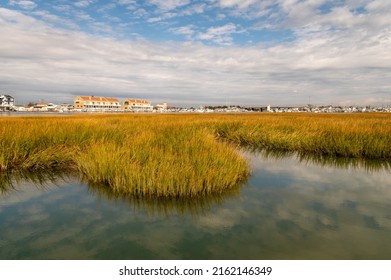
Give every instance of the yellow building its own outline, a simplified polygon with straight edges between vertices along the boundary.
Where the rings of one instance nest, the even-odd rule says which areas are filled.
[[[153,110],[153,106],[152,106],[150,101],[138,99],[125,99],[122,106],[122,109],[126,111],[136,111],[149,112]]]
[[[78,110],[87,111],[117,111],[121,109],[121,107],[118,99],[116,98],[107,97],[93,96],[78,96],[74,98],[74,109]]]

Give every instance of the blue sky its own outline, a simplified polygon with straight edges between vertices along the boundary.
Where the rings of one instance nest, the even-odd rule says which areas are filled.
[[[75,95],[95,95],[114,96],[119,98],[134,97],[148,99],[154,103],[167,102],[172,105],[191,106],[224,104],[251,105],[305,105],[310,98],[314,104],[368,105],[391,104],[391,0],[203,0],[113,0],[109,1],[95,0],[70,1],[62,0],[45,1],[41,0],[1,0],[0,5],[0,35],[2,39],[0,46],[0,92],[14,95],[21,103],[43,100],[55,102],[71,102]]]
[[[60,0],[46,1],[41,0],[27,1],[9,0],[4,6],[9,9],[17,10],[57,28],[82,31],[89,34],[112,37],[119,39],[128,39],[133,40],[142,38],[147,40],[164,42],[169,41],[181,42],[186,41],[200,42],[209,45],[219,45],[226,46],[234,44],[245,45],[252,45],[260,42],[273,44],[292,41],[295,37],[292,30],[284,27],[282,18],[274,18],[274,14],[278,12],[277,7],[273,2],[265,4],[264,11],[257,9],[262,1],[227,1],[209,0],[205,1],[195,0],[170,0],[166,1],[158,0],[128,0],[106,1],[98,0],[64,1]],[[276,26],[262,27],[271,23]]]

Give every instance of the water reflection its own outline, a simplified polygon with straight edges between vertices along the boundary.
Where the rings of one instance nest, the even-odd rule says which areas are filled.
[[[374,169],[359,165],[341,167],[331,164],[321,165],[305,162],[296,157],[268,157],[250,154],[254,176],[249,180],[250,187],[246,207],[250,207],[254,213],[264,223],[255,231],[260,235],[268,238],[268,257],[279,259],[287,255],[291,258],[306,259],[389,259],[391,255],[391,174],[387,168]],[[260,201],[251,197],[263,197]]]
[[[16,190],[17,186],[24,184],[33,184],[35,187],[43,189],[49,184],[56,184],[56,182],[62,182],[66,178],[70,176],[70,172],[59,171],[45,172],[40,172],[18,171],[13,171],[11,172],[4,172],[0,173],[0,194],[3,194],[14,191]]]
[[[88,189],[90,193],[95,195],[100,199],[104,199],[117,204],[120,202],[126,204],[135,211],[146,210],[151,215],[160,215],[167,216],[180,214],[181,215],[190,214],[195,216],[206,213],[214,207],[216,207],[229,200],[238,197],[240,193],[240,187],[238,186],[224,192],[215,194],[210,194],[206,196],[202,196],[187,198],[178,198],[150,197],[123,195],[112,192],[108,186],[101,184],[88,183]],[[85,182],[89,181],[83,180]]]
[[[350,164],[316,164],[296,155],[285,158],[282,154],[244,153],[250,162],[253,173],[245,185],[228,193],[188,200],[184,199],[171,200],[121,196],[110,192],[106,186],[89,184],[71,175],[60,178],[52,174],[41,174],[37,177],[18,174],[19,178],[9,175],[1,177],[2,193],[0,197],[0,259],[391,259],[391,170],[385,165]]]
[[[274,150],[260,149],[254,148],[252,149],[243,149],[241,152],[250,156],[251,157],[255,157],[260,156],[266,159],[276,159],[276,160],[289,158],[293,158],[297,159],[300,163],[304,163],[310,165],[314,164],[318,166],[325,167],[336,167],[342,169],[362,169],[368,172],[386,170],[391,171],[391,160],[378,160],[359,158],[333,157],[325,155],[307,153],[303,153],[279,150]]]
[[[199,198],[195,200],[173,200],[133,198],[115,195],[102,185],[84,185],[76,176],[64,176],[53,183],[42,175],[39,180],[26,175],[20,175],[26,180],[9,180],[9,175],[5,185],[12,186],[0,196],[0,259],[179,259],[183,258],[183,251],[175,249],[186,236],[186,232],[196,223],[197,217],[204,216],[209,212],[237,196],[238,190],[223,195]]]
[[[146,210],[151,216],[156,215],[160,215],[167,216],[180,214],[181,215],[190,214],[196,216],[200,214],[204,214],[212,208],[222,204],[223,202],[236,197],[240,194],[240,185],[221,193],[211,194],[207,196],[203,196],[187,198],[178,198],[150,197],[123,195],[112,191],[108,185],[92,183],[86,179],[81,177],[76,173],[71,171],[65,172],[19,172],[2,173],[0,177],[0,194],[11,193],[18,190],[18,186],[28,184],[33,185],[37,188],[43,190],[49,185],[60,185],[66,183],[77,181],[81,185],[86,185],[89,193],[101,200],[113,203],[116,205],[121,204],[125,204],[134,211]]]

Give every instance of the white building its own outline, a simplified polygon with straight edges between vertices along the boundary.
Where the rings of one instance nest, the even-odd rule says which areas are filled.
[[[14,98],[12,96],[8,95],[0,95],[0,110],[5,111],[7,111],[14,107]]]
[[[164,111],[168,109],[168,105],[165,101],[163,104],[157,104],[156,106],[158,110],[160,110]]]

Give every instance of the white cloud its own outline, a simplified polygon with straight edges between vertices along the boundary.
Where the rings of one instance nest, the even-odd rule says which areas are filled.
[[[189,25],[175,28],[170,28],[169,31],[175,34],[184,35],[189,39],[195,34],[195,26],[192,24]]]
[[[225,16],[227,15],[221,13],[217,14],[216,19],[218,21],[223,20],[227,17]]]
[[[132,13],[136,16],[139,17],[149,16],[148,15],[150,14],[144,9],[141,8],[136,10]]]
[[[29,10],[33,9],[37,6],[35,2],[31,1],[21,0],[18,1],[12,0],[8,3],[12,6],[18,6],[23,9]]]
[[[32,17],[26,16],[22,13],[15,11],[3,8],[0,7],[0,22],[4,24],[4,26],[0,26],[1,27],[5,27],[5,24],[10,23],[14,23],[14,28],[28,29],[33,26],[37,29],[40,28],[46,28],[46,26],[44,23],[40,22]]]
[[[105,13],[117,7],[118,6],[114,3],[109,3],[98,7],[97,10],[100,13]]]
[[[80,8],[84,8],[90,6],[93,2],[94,4],[95,0],[80,0],[82,1],[75,2],[73,5]]]
[[[190,0],[148,0],[149,3],[158,7],[160,10],[165,11],[170,11],[178,8],[184,6],[188,5],[190,2]]]
[[[200,3],[190,6],[182,12],[181,13],[182,16],[189,16],[195,14],[200,14],[204,12],[207,8],[207,5],[204,3]]]
[[[152,23],[158,22],[169,19],[176,17],[179,14],[170,12],[166,12],[156,17],[151,17],[147,19],[147,22]]]
[[[117,4],[118,3],[120,5],[124,5],[135,4],[136,2],[136,0],[118,0]]]
[[[44,10],[36,10],[30,13],[36,17],[40,18],[47,23],[60,25],[67,28],[73,29],[77,29],[79,28],[77,24],[71,20],[67,19],[65,19],[54,14],[48,12]]]
[[[198,42],[176,43],[172,42],[160,43],[143,40],[133,41],[121,41],[87,35],[81,32],[63,30],[49,26],[43,22],[18,12],[0,8],[0,36],[8,39],[0,45],[0,60],[7,71],[0,72],[0,82],[2,89],[14,95],[18,100],[45,99],[70,102],[75,94],[89,94],[115,96],[121,98],[135,95],[150,99],[156,103],[164,101],[179,105],[221,104],[228,100],[231,104],[248,105],[283,104],[307,104],[310,94],[314,103],[340,104],[349,101],[359,105],[366,102],[381,103],[389,101],[389,81],[391,77],[391,31],[371,32],[362,32],[363,23],[353,23],[361,28],[334,31],[320,30],[303,31],[295,42],[267,47],[260,45],[249,47],[232,46],[226,47],[207,46]],[[208,28],[205,33],[199,34],[196,28],[191,25],[170,29],[172,32],[228,45],[234,32],[241,32],[234,23],[221,26]]]
[[[154,16],[152,16],[146,21],[150,23],[160,22],[165,20],[174,18],[178,19],[181,17],[191,16],[196,14],[200,14],[206,11],[208,7],[205,3],[198,3],[191,6],[190,1],[184,0],[163,1],[157,0],[150,0],[150,4],[157,6],[157,9],[153,12]]]
[[[53,9],[60,12],[68,13],[72,11],[72,7],[69,5],[56,5],[58,6],[54,6]]]
[[[235,7],[235,6],[242,9],[242,8],[246,8],[255,3],[259,2],[259,0],[220,0],[220,6],[224,8],[227,7]]]
[[[391,2],[387,0],[376,0],[370,1],[366,0],[368,1],[364,1],[368,4],[365,6],[368,11],[373,11],[390,12],[391,10]]]
[[[201,40],[210,40],[222,45],[226,44],[230,44],[232,43],[232,39],[231,34],[238,33],[240,32],[237,28],[235,24],[231,23],[222,26],[216,27],[211,27],[204,33],[198,34],[197,38]]]

